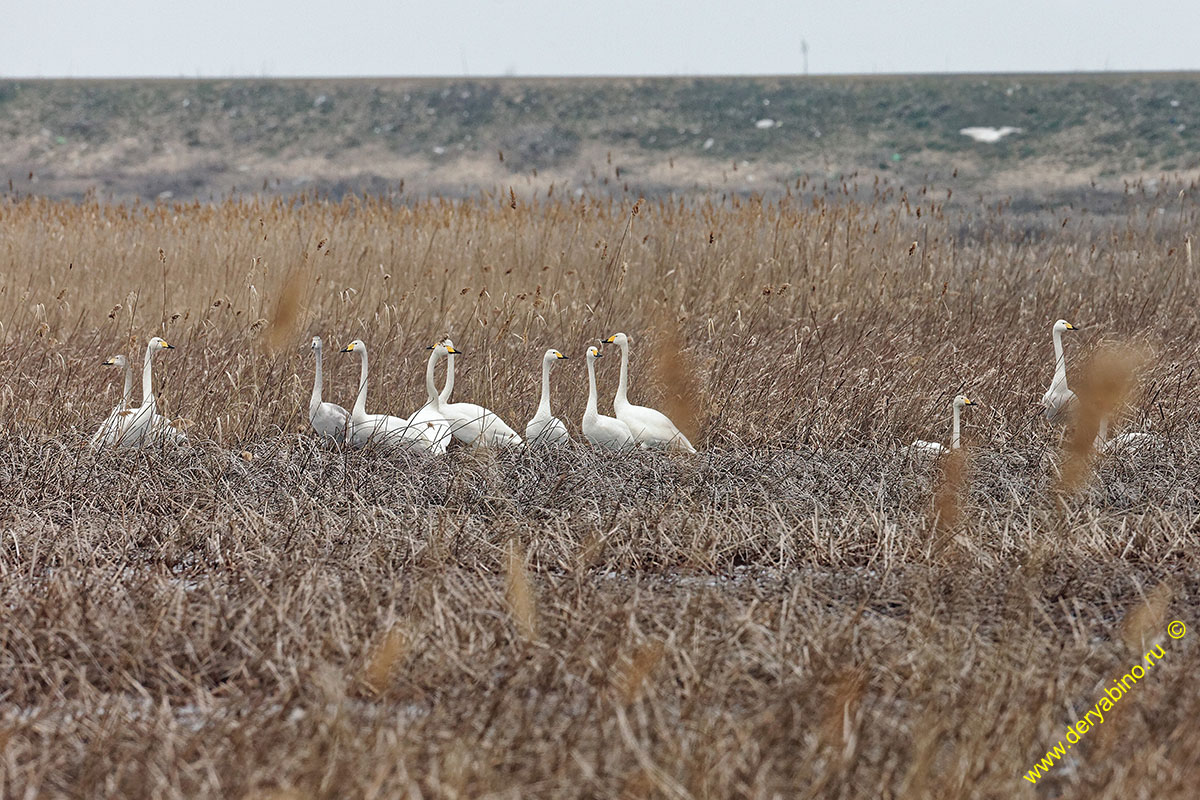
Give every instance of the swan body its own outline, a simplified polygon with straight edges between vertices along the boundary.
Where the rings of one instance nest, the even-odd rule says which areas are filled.
[[[594,360],[602,357],[597,348],[593,346],[588,348],[586,357],[589,385],[589,393],[585,412],[581,422],[584,435],[592,445],[611,450],[618,450],[635,447],[637,441],[627,425],[618,418],[598,414],[598,398]]]
[[[1099,430],[1095,443],[1095,448],[1098,452],[1106,454],[1137,448],[1152,444],[1156,437],[1150,433],[1142,432],[1128,432],[1108,438],[1108,423],[1107,418],[1101,418]]]
[[[542,360],[542,386],[539,406],[534,416],[527,424],[525,434],[526,441],[531,444],[542,445],[562,445],[568,443],[570,438],[564,423],[552,415],[550,400],[550,372],[557,363],[567,357],[558,351],[551,349],[546,351]]]
[[[355,404],[350,414],[350,422],[347,440],[354,447],[361,448],[371,445],[417,452],[431,452],[436,446],[436,442],[427,424],[413,424],[405,418],[380,414],[367,414],[365,410],[368,374],[368,357],[365,344],[360,340],[354,340],[339,352],[358,352],[361,360],[360,382]]]
[[[152,424],[151,439],[155,444],[164,443],[170,443],[179,444],[183,442],[187,439],[187,435],[183,432],[179,430],[165,417],[156,412]]]
[[[1061,337],[1063,332],[1078,330],[1075,326],[1065,320],[1057,320],[1052,329],[1052,337],[1055,353],[1055,371],[1049,388],[1042,399],[1045,417],[1051,424],[1066,424],[1077,402],[1074,392],[1068,389],[1065,362],[1065,356]]]
[[[116,446],[120,441],[129,420],[132,403],[133,374],[127,358],[123,354],[110,357],[101,363],[105,366],[119,366],[124,372],[124,388],[121,402],[116,405],[108,417],[102,422],[100,427],[91,438],[90,443],[93,448]]]
[[[686,437],[665,414],[651,408],[630,403],[627,398],[628,381],[629,339],[625,333],[616,333],[604,341],[618,346],[621,351],[620,379],[614,402],[614,411],[617,419],[625,423],[642,449],[665,449],[696,453],[695,449]]]
[[[909,447],[910,452],[918,454],[933,455],[941,455],[960,448],[961,444],[960,431],[960,418],[962,409],[967,406],[972,406],[978,404],[964,395],[957,395],[952,402],[952,434],[949,448],[938,442],[919,440],[914,441]]]
[[[340,444],[344,443],[350,416],[349,412],[339,405],[322,401],[323,378],[322,373],[322,339],[318,336],[313,336],[311,348],[315,356],[315,371],[314,386],[309,407],[309,417],[311,425],[320,437]]]
[[[438,360],[460,352],[452,345],[440,342],[427,348],[433,351],[427,369],[427,391],[437,413],[449,423],[453,437],[463,443],[471,446],[518,447],[523,445],[523,441],[519,435],[493,412],[479,405],[470,403],[445,403],[436,391],[432,381],[433,370]]]

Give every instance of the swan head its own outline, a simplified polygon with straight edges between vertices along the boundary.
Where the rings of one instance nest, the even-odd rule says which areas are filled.
[[[155,336],[150,339],[148,344],[151,351],[157,351],[163,349],[175,349],[173,345],[168,344],[166,341],[159,337]]]
[[[111,356],[102,362],[102,365],[111,366],[116,366],[122,368],[126,367],[128,362],[125,355],[116,355],[115,356]]]
[[[312,336],[311,349],[315,352],[321,352],[323,344],[320,336]]]
[[[343,353],[356,352],[362,351],[365,352],[366,346],[362,340],[356,339],[351,342],[339,351]]]
[[[444,340],[425,348],[434,352],[435,357],[439,358],[454,354],[461,354],[462,351],[457,350],[452,344],[448,343],[448,340]]]
[[[965,407],[977,405],[977,402],[970,400],[966,395],[959,395],[954,398],[953,404],[954,408],[960,410]]]
[[[586,356],[587,360],[590,362],[594,361],[594,359],[603,357],[598,348],[594,346],[590,346],[587,351]]]
[[[1077,330],[1076,326],[1063,319],[1058,319],[1053,326],[1053,332],[1062,333],[1068,331],[1073,331]]]
[[[544,355],[543,359],[544,363],[554,363],[562,359],[568,358],[560,352],[554,349],[548,349]]]
[[[624,333],[617,333],[602,341],[608,344],[614,344],[623,349],[627,347],[630,343],[629,337]]]

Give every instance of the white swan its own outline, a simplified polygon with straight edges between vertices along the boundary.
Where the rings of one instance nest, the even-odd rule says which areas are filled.
[[[115,406],[110,414],[102,423],[100,427],[91,438],[90,443],[93,448],[112,446],[119,443],[130,416],[130,409],[132,405],[133,373],[127,358],[123,354],[110,357],[102,362],[103,366],[119,366],[124,372],[124,388],[121,402]]]
[[[559,361],[568,358],[557,350],[548,349],[542,360],[542,385],[539,406],[533,418],[527,423],[525,437],[530,444],[547,445],[560,445],[569,442],[569,434],[563,422],[552,415],[550,397],[550,371]]]
[[[1138,448],[1153,443],[1156,437],[1150,433],[1142,432],[1127,432],[1108,439],[1108,421],[1106,416],[1100,420],[1099,431],[1095,441],[1095,448],[1098,452],[1107,454],[1130,449]]]
[[[352,446],[360,448],[372,444],[393,448],[422,452],[431,452],[437,445],[426,424],[412,425],[410,421],[400,417],[378,414],[367,414],[365,409],[368,375],[368,357],[365,343],[356,339],[342,349],[342,353],[359,353],[361,361],[360,382],[355,404],[350,414],[350,424],[348,440]]]
[[[148,444],[156,443],[165,438],[178,439],[183,437],[165,418],[158,414],[152,379],[152,361],[154,354],[163,349],[174,349],[174,347],[156,335],[149,340],[144,358],[142,381],[142,389],[143,399],[141,405],[127,410],[128,420],[116,443],[117,447],[138,447]]]
[[[1055,372],[1049,388],[1042,399],[1046,419],[1053,424],[1065,424],[1077,401],[1075,394],[1068,388],[1067,381],[1064,350],[1061,337],[1063,332],[1077,330],[1077,328],[1067,321],[1061,319],[1056,321],[1052,329],[1052,336],[1055,353]]]
[[[314,386],[309,407],[309,417],[311,425],[320,437],[340,444],[344,442],[350,415],[348,411],[339,405],[322,401],[323,380],[322,365],[322,338],[315,335],[312,339],[311,348],[315,356],[315,371]]]
[[[621,351],[621,362],[619,383],[614,402],[614,411],[617,418],[627,425],[642,448],[662,448],[693,453],[697,451],[667,416],[652,408],[631,404],[627,398],[629,347],[630,341],[625,333],[617,333],[603,341],[617,345]]]
[[[598,414],[598,397],[595,373],[594,359],[602,357],[598,349],[593,346],[588,348],[586,357],[589,385],[589,393],[585,412],[582,421],[582,431],[589,442],[595,446],[613,450],[634,447],[637,443],[635,437],[626,424],[617,418]]]
[[[934,455],[943,454],[960,448],[960,420],[961,410],[967,406],[972,406],[977,404],[964,395],[957,395],[952,402],[953,416],[951,443],[949,449],[938,442],[915,440],[909,448],[910,452]]]
[[[479,405],[470,403],[444,403],[432,381],[433,370],[437,360],[461,352],[451,345],[440,342],[427,348],[433,351],[427,370],[427,391],[432,401],[436,397],[435,409],[440,416],[449,421],[453,437],[467,445],[505,447],[521,446],[523,442],[520,436],[493,412]]]
[[[445,454],[453,438],[453,433],[450,421],[441,410],[443,395],[447,395],[454,385],[452,371],[448,372],[447,388],[439,395],[434,379],[435,366],[438,357],[436,353],[431,353],[426,367],[426,403],[410,417],[410,422],[427,424],[434,440],[433,452],[438,455]]]

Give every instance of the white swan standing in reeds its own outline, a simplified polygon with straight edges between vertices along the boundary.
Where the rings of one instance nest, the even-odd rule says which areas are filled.
[[[964,407],[977,405],[965,395],[957,395],[952,402],[952,430],[950,447],[948,448],[940,443],[922,440],[915,440],[909,448],[912,453],[935,455],[944,454],[950,451],[959,449],[961,445],[960,434],[960,420],[961,412]]]
[[[686,437],[665,414],[651,408],[630,403],[627,398],[628,384],[629,339],[625,333],[616,333],[604,341],[618,346],[621,351],[620,377],[614,404],[615,417],[626,425],[642,448],[678,450],[695,454],[695,449]]]
[[[565,424],[552,414],[550,396],[550,374],[553,367],[561,360],[568,358],[557,350],[549,349],[544,355],[542,361],[542,380],[540,402],[534,417],[527,423],[525,437],[528,444],[545,445],[560,445],[569,442],[569,435]]]
[[[106,366],[116,366],[121,368],[124,374],[124,388],[121,402],[116,405],[108,417],[102,422],[100,427],[91,438],[90,443],[93,448],[116,446],[120,441],[131,415],[133,383],[133,373],[127,358],[123,355],[116,355],[108,358],[101,363]]]
[[[442,401],[440,394],[434,394],[435,388],[432,382],[432,372],[437,360],[461,352],[451,345],[440,342],[428,348],[433,351],[427,371],[427,390],[431,398],[436,397],[436,412],[449,422],[453,437],[469,446],[518,447],[523,444],[522,438],[493,412],[479,405],[470,403],[447,403]]]
[[[361,360],[360,383],[354,406],[350,414],[350,424],[348,440],[352,446],[360,448],[371,445],[422,452],[429,452],[435,450],[436,442],[426,424],[411,424],[409,420],[395,416],[379,414],[367,414],[365,409],[369,369],[366,344],[356,339],[342,349],[342,353],[358,353]]]
[[[1074,331],[1078,329],[1066,320],[1061,319],[1056,321],[1052,329],[1052,336],[1055,354],[1055,372],[1049,388],[1042,399],[1046,419],[1053,424],[1065,424],[1077,402],[1076,394],[1068,388],[1062,334],[1067,331]]]
[[[314,386],[309,407],[309,417],[311,425],[320,437],[342,444],[345,440],[350,414],[345,408],[333,403],[323,402],[322,398],[323,384],[322,338],[315,335],[312,340],[311,348],[315,356],[315,371]]]
[[[450,421],[441,410],[443,394],[447,396],[453,387],[453,372],[448,372],[447,385],[442,394],[438,392],[434,378],[436,364],[438,357],[436,353],[430,353],[426,369],[426,403],[410,417],[410,422],[427,424],[434,441],[433,453],[439,455],[446,453],[453,436]]]
[[[161,350],[175,348],[156,335],[149,340],[144,358],[142,381],[143,400],[140,406],[128,409],[128,421],[115,444],[119,447],[138,447],[159,442],[164,439],[177,440],[184,438],[182,434],[170,425],[168,421],[157,412],[157,404],[153,389],[152,370],[152,363],[154,355]]]
[[[593,346],[586,351],[586,358],[589,386],[588,400],[582,422],[582,428],[584,435],[592,445],[611,450],[619,450],[636,446],[636,439],[626,424],[617,418],[598,414],[598,396],[594,360],[602,357],[598,349]]]

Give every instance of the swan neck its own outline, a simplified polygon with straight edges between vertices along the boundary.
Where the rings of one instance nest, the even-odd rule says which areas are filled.
[[[589,358],[587,364],[589,387],[589,393],[585,412],[585,416],[596,416],[598,413],[598,397],[595,373],[594,360]]]
[[[550,375],[551,365],[550,360],[543,360],[542,380],[541,395],[537,413],[537,417],[549,417],[551,414],[550,401]]]
[[[629,353],[627,344],[621,346],[621,360],[619,382],[615,400],[615,403],[626,404],[627,402],[628,367]]]
[[[366,417],[365,404],[367,390],[368,370],[368,356],[365,348],[363,348],[360,355],[361,361],[360,382],[353,411],[353,416],[357,418]]]
[[[127,362],[125,363],[124,374],[123,408],[128,408],[132,407],[133,384],[133,373],[131,365]]]
[[[152,359],[154,350],[152,345],[148,345],[145,354],[142,378],[142,386],[143,404],[154,401],[152,379]]]
[[[314,386],[310,403],[310,411],[314,412],[320,405],[322,401],[322,386],[323,382],[322,365],[322,352],[320,348],[315,349],[315,369]]]
[[[427,402],[434,404],[435,409],[440,404],[441,398],[435,384],[435,369],[438,358],[438,352],[432,351],[427,362],[426,375]],[[449,377],[447,383],[449,384]]]
[[[447,359],[447,370],[446,383],[439,396],[442,402],[447,402],[449,399],[454,387],[455,371],[455,354],[448,354]]]
[[[1055,354],[1055,369],[1054,382],[1065,386],[1066,380],[1065,355],[1060,332],[1056,328],[1052,335]]]
[[[960,448],[960,418],[961,410],[956,403],[953,408],[953,421],[952,426],[951,449],[955,450]]]

